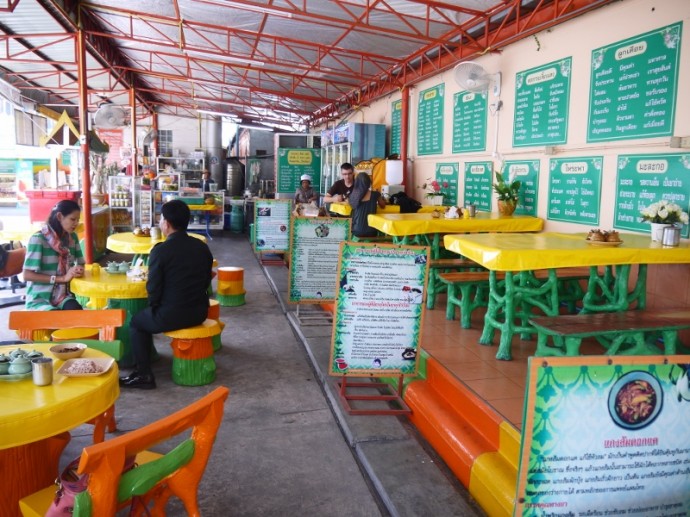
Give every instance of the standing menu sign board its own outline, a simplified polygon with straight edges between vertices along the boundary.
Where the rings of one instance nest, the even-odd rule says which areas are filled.
[[[449,206],[447,205],[453,206],[458,204],[458,187],[459,165],[456,161],[456,163],[436,163],[435,179],[441,186],[443,192],[447,195],[444,199],[444,205]]]
[[[415,375],[417,370],[417,357],[420,345],[425,293],[424,289],[427,284],[429,255],[427,247],[383,245],[351,242],[342,242],[340,250],[335,316],[333,326],[329,371],[330,375],[346,375],[367,373],[385,375]]]
[[[519,203],[515,212],[517,214],[537,216],[540,160],[517,160],[513,161],[505,161],[504,174],[507,173],[507,177],[511,182],[516,179],[521,182],[519,197]]]
[[[453,98],[453,122],[452,153],[459,153],[486,150],[487,114],[487,92],[475,93],[466,91],[455,94]]]
[[[603,158],[599,157],[578,157],[550,159],[550,165],[548,207],[547,218],[553,220],[594,225],[599,224],[599,211]]]
[[[309,174],[312,178],[312,187],[318,192],[319,185],[321,184],[321,149],[303,149],[279,148],[277,159],[277,192],[283,194],[294,194],[300,186],[300,177],[304,174]]]
[[[400,154],[401,150],[401,136],[402,114],[402,100],[398,100],[391,103],[391,111],[392,115],[391,120],[391,154]]]
[[[690,516],[690,396],[680,394],[676,384],[679,379],[687,384],[687,356],[609,356],[584,356],[564,358],[529,358],[527,388],[515,515],[625,515]]]
[[[564,59],[518,73],[516,77],[516,106],[514,120],[513,147],[561,144],[567,142],[568,115],[572,61],[572,57]]]
[[[290,252],[288,290],[288,301],[295,303],[317,303],[324,300],[334,300],[336,295],[335,288],[335,281],[340,253],[340,243],[351,239],[350,218],[296,217],[292,219],[290,233]]]
[[[493,172],[493,162],[490,161],[486,162],[466,162],[464,170],[465,175],[464,186],[464,205],[475,204],[479,210],[491,211],[491,199]]]
[[[254,226],[253,228],[254,252],[287,252],[289,248],[289,236],[290,214],[292,204],[291,200],[258,199],[255,201]]]
[[[608,46],[595,49],[592,53],[592,73],[590,83],[590,93],[587,141],[592,142],[664,136],[673,134],[682,27],[682,21]]]
[[[443,150],[444,105],[444,92],[445,86],[442,84],[420,92],[418,108],[417,141],[419,155],[441,154]]]
[[[655,202],[664,199],[671,201],[679,205],[686,212],[690,211],[690,154],[663,154],[659,155],[622,155],[618,157],[616,188],[616,202],[614,216],[614,228],[646,232],[650,231],[650,224],[642,221],[640,211]],[[688,226],[684,225],[682,231],[683,237],[688,237]]]

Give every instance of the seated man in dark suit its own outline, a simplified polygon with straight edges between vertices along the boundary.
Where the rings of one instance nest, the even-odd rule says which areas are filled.
[[[178,199],[163,204],[159,226],[166,240],[156,245],[150,253],[147,286],[149,306],[142,310],[133,317],[130,324],[130,336],[136,364],[135,370],[129,375],[120,379],[120,386],[144,389],[152,389],[157,386],[151,368],[151,354],[153,347],[153,334],[186,328],[201,324],[207,317],[209,302],[207,291],[211,281],[213,257],[206,243],[188,235],[186,230],[190,219],[190,211],[187,205]]]

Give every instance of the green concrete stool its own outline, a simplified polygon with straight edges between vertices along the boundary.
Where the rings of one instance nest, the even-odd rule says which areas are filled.
[[[212,341],[213,336],[220,334],[221,330],[217,321],[207,318],[201,325],[163,333],[167,336],[172,338],[171,345],[173,352],[172,379],[176,384],[186,386],[197,386],[209,384],[215,380],[216,374],[216,366]]]

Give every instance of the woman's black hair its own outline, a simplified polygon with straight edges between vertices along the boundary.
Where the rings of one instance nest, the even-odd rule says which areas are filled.
[[[362,199],[371,187],[372,182],[369,174],[365,172],[360,172],[356,177],[354,182],[353,189],[349,197],[349,201],[350,205],[353,210],[357,208],[360,203]]]
[[[60,201],[53,207],[47,220],[47,225],[49,225],[58,236],[62,236],[64,232],[61,222],[58,219],[57,215],[62,214],[64,218],[76,211],[82,212],[79,204],[72,200],[65,199]]]

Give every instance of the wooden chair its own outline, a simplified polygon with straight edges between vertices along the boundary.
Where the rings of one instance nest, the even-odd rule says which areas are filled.
[[[181,499],[189,516],[200,516],[197,498],[198,487],[209,459],[214,441],[223,416],[224,404],[230,390],[225,387],[218,387],[209,394],[176,413],[116,438],[84,448],[81,455],[78,470],[79,476],[89,475],[87,491],[76,495],[73,515],[77,517],[115,515],[117,510],[129,505],[134,497],[138,498],[133,507],[132,515],[146,514],[145,505],[153,516],[164,516],[168,499],[173,495]],[[23,517],[44,516],[54,497],[56,488],[52,486],[21,499],[19,504]],[[168,453],[145,463],[141,463],[140,454],[151,454],[146,449],[191,430],[191,436]],[[122,474],[127,459],[137,455],[137,467]]]

